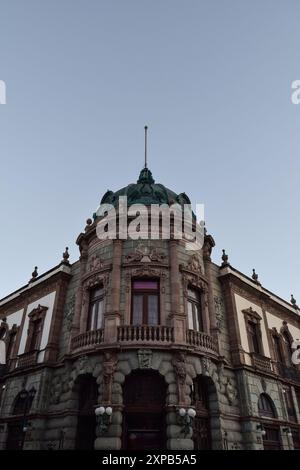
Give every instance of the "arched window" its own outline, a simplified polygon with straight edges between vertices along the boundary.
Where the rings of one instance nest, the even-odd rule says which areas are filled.
[[[154,279],[134,279],[132,285],[132,325],[158,325],[160,321],[159,316],[159,281]]]
[[[100,285],[90,290],[89,306],[88,319],[88,330],[95,330],[99,329],[103,327],[104,305],[104,289],[102,285]]]
[[[34,395],[30,394],[25,390],[22,390],[16,397],[14,403],[12,413],[14,415],[23,415],[30,410],[33,401]]]
[[[202,311],[201,306],[201,298],[199,293],[196,289],[189,288],[188,291],[187,305],[188,311],[188,328],[192,330],[199,331],[203,331]]]
[[[272,418],[276,418],[276,412],[274,404],[272,400],[267,394],[264,393],[260,395],[258,402],[258,410],[259,414],[261,417]]]

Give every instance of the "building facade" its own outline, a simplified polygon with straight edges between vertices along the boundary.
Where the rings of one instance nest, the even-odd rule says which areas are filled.
[[[173,239],[100,240],[96,230],[99,217],[95,213],[77,239],[80,255],[79,259],[71,265],[67,249],[60,264],[40,276],[35,268],[30,283],[0,300],[0,449],[184,449],[300,449],[300,367],[292,362],[293,342],[300,338],[300,315],[295,299],[290,304],[264,288],[254,272],[251,278],[232,268],[224,251],[220,265],[211,262],[211,254],[215,244],[212,236],[205,232],[203,248],[198,252],[187,251],[185,241]],[[127,195],[128,203],[161,204],[190,202],[185,194],[178,195],[163,186],[155,183],[149,170],[143,169],[137,182],[115,193],[108,191],[101,201],[116,205],[120,195]]]

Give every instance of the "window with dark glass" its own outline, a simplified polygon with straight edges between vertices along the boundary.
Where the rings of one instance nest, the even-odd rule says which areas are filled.
[[[287,412],[288,417],[289,421],[297,422],[295,421],[297,421],[295,409],[293,399],[292,393],[291,389],[286,387],[286,388],[283,389],[284,393],[285,401]]]
[[[88,315],[88,330],[96,330],[102,328],[103,324],[104,306],[104,290],[102,286],[98,286],[90,290],[89,314]]]
[[[260,417],[276,418],[275,406],[274,406],[273,402],[270,397],[266,394],[264,394],[264,393],[260,395],[258,403],[258,409]]]
[[[156,280],[144,280],[134,280],[132,287],[132,325],[159,325],[159,282]]]
[[[276,335],[273,336],[273,341],[275,353],[275,355],[277,362],[283,363],[284,361],[281,348],[281,344],[280,337]]]
[[[29,346],[29,351],[38,350],[40,345],[42,330],[42,319],[38,319],[31,322],[31,336]]]
[[[188,297],[187,301],[188,311],[188,328],[194,330],[199,331],[203,331],[202,313],[201,304],[201,299],[198,291],[197,291],[193,289],[188,289]]]
[[[260,346],[260,336],[257,323],[250,321],[248,321],[248,331],[249,335],[251,352],[253,352],[259,354],[261,353]]]

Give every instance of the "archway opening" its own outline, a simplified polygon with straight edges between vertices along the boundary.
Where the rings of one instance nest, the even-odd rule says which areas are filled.
[[[162,376],[157,371],[143,371],[139,370],[133,372],[127,377],[123,386],[124,408],[123,435],[123,448],[130,450],[159,450],[166,448],[166,431],[165,414],[166,392],[166,384]]]
[[[23,450],[25,436],[24,432],[24,428],[26,425],[26,417],[30,411],[33,399],[33,396],[26,394],[26,391],[21,391],[16,397],[13,403],[11,414],[13,415],[13,419],[8,423],[8,431],[6,445],[6,450]]]
[[[76,437],[75,448],[82,450],[93,450],[96,436],[96,427],[95,408],[97,404],[98,394],[98,388],[96,380],[93,376],[87,374],[85,375],[79,376],[76,382],[76,388],[78,399],[78,416]]]
[[[268,419],[270,421],[263,421],[263,428],[265,432],[263,436],[263,445],[265,450],[280,450],[281,448],[280,434],[278,425],[271,421],[277,418],[276,408],[271,398],[266,393],[262,393],[259,398],[258,403],[258,408],[259,416],[264,419]]]

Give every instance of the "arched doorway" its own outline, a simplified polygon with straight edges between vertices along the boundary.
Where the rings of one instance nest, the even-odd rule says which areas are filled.
[[[258,410],[260,418],[265,418],[269,419],[269,422],[265,421],[262,424],[265,432],[263,436],[263,442],[264,450],[280,450],[281,448],[280,433],[278,425],[272,423],[271,419],[276,419],[277,415],[275,406],[271,398],[267,394],[263,393],[259,396],[258,405]]]
[[[6,446],[6,450],[22,450],[23,448],[25,436],[23,427],[26,426],[26,417],[30,410],[34,396],[30,395],[26,390],[22,390],[16,397],[13,404],[12,413],[14,419],[8,423],[8,432]]]
[[[75,448],[82,450],[93,450],[96,436],[95,432],[96,430],[95,405],[97,405],[98,393],[98,388],[96,380],[93,376],[86,374],[79,377],[76,382],[76,389],[78,396],[78,415],[76,439]]]
[[[166,445],[165,420],[166,384],[163,378],[158,372],[152,371],[142,371],[138,370],[131,373],[126,379],[123,387],[124,407],[123,434],[123,448],[130,450],[157,450],[164,449]]]
[[[193,432],[194,450],[204,450],[211,449],[211,439],[210,416],[210,407],[209,403],[210,395],[210,388],[213,386],[210,383],[208,378],[202,376],[198,376],[193,380],[192,393],[192,404],[195,408],[196,412],[196,416],[193,427]]]

